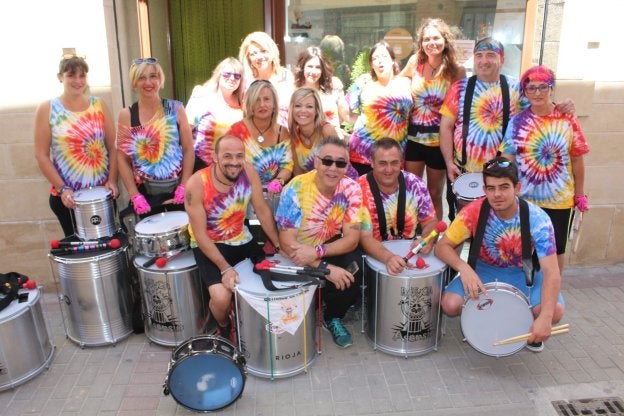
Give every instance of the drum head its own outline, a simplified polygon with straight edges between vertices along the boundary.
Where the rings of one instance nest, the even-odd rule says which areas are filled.
[[[192,251],[186,251],[186,252],[174,254],[176,257],[167,259],[167,261],[164,267],[160,267],[155,263],[145,269],[152,271],[170,272],[173,271],[178,272],[196,267],[196,263],[194,255]],[[154,258],[152,257],[144,256],[136,254],[134,262],[136,268],[144,268],[143,265]]]
[[[482,173],[466,173],[457,178],[453,185],[453,190],[456,195],[462,198],[470,200],[474,200],[485,195],[483,188],[483,178]]]
[[[150,216],[140,221],[135,227],[135,232],[141,234],[146,234],[150,235],[169,232],[170,231],[179,230],[184,227],[188,226],[189,222],[188,215],[185,211],[172,211],[170,212],[165,212]]]
[[[228,357],[218,354],[207,352],[200,352],[184,358],[174,366],[169,376],[168,383],[169,392],[178,403],[187,408],[196,411],[213,411],[226,407],[238,399],[244,389],[245,379],[239,367]]]
[[[93,187],[79,190],[74,193],[74,199],[77,204],[105,200],[111,195],[111,191],[103,187]]]
[[[432,253],[428,253],[427,255],[419,254],[411,258],[408,262],[414,265],[418,256],[422,257],[425,261],[426,267],[422,269],[414,268],[406,268],[400,275],[400,277],[414,277],[435,275],[446,268],[447,266]],[[388,250],[395,254],[402,256],[407,256],[412,240],[390,240],[382,243]],[[366,263],[374,270],[386,273],[386,268],[385,264],[370,256],[366,256]]]
[[[498,357],[511,355],[521,350],[526,345],[526,341],[503,345],[494,346],[495,342],[527,333],[533,322],[533,316],[525,296],[511,285],[485,284],[489,297],[488,299],[481,293],[478,300],[469,299],[465,302],[461,317],[461,327],[467,342],[478,351],[484,354]]]

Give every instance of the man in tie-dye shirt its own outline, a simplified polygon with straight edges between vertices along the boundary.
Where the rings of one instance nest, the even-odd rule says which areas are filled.
[[[415,239],[417,224],[421,224],[423,235],[428,235],[434,228],[436,224],[436,216],[427,187],[420,177],[409,172],[402,171],[403,153],[398,142],[389,138],[384,138],[374,143],[372,147],[371,158],[372,171],[357,180],[362,189],[365,212],[361,230],[360,243],[366,253],[385,264],[388,272],[392,275],[399,274],[407,265],[403,257],[404,253],[393,253],[383,245],[381,241],[399,239]],[[374,194],[378,193],[381,202],[383,225],[379,221],[380,216]],[[404,188],[405,197],[403,208],[399,209],[401,188]],[[425,254],[431,250],[432,242],[421,251]],[[398,217],[401,210],[405,214],[401,225]],[[404,186],[399,184],[402,179]]]
[[[185,196],[185,208],[189,216],[189,228],[193,250],[200,276],[208,288],[210,298],[209,307],[219,326],[218,333],[224,337],[233,340],[230,309],[234,284],[240,280],[234,265],[247,258],[262,257],[261,250],[244,223],[247,207],[250,201],[260,221],[263,230],[279,252],[279,239],[272,213],[263,196],[260,179],[253,166],[245,163],[245,152],[243,143],[237,136],[227,135],[217,139],[215,146],[214,163],[194,174],[187,182]]]
[[[540,270],[535,273],[532,288],[527,287],[522,264],[519,199],[520,186],[517,169],[514,163],[503,157],[498,157],[484,164],[483,173],[485,194],[491,208],[488,214],[476,265],[474,270],[467,262],[461,259],[456,249],[465,241],[475,236],[480,212],[485,198],[470,203],[461,210],[436,246],[435,255],[459,273],[445,289],[441,303],[443,311],[449,316],[459,316],[463,308],[465,295],[475,299],[479,299],[479,292],[487,293],[484,284],[497,281],[513,285],[524,293],[529,299],[535,320],[530,330],[529,348],[535,351],[543,350],[543,343],[550,335],[551,325],[562,318],[564,310],[562,297],[560,293],[561,276],[557,262],[555,238],[551,221],[542,209],[528,201],[529,227],[532,245],[539,261]]]
[[[352,345],[351,335],[342,323],[342,319],[351,305],[357,300],[360,271],[352,273],[348,270],[353,263],[357,266],[361,261],[361,254],[357,248],[360,235],[360,226],[362,215],[362,191],[356,182],[345,176],[349,160],[348,145],[337,137],[330,136],[320,143],[315,161],[315,170],[295,177],[283,190],[276,215],[281,245],[284,252],[299,266],[309,265],[313,267],[326,266],[330,271],[324,291],[323,297],[325,301],[324,323],[338,346],[345,347]]]

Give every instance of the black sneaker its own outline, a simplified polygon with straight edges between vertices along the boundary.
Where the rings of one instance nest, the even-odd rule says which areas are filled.
[[[542,342],[538,342],[536,343],[527,343],[526,348],[531,351],[536,353],[540,352],[544,350],[544,343]]]

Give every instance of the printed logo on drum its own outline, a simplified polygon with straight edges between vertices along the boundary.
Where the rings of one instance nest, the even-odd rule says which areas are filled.
[[[282,361],[291,359],[300,358],[302,355],[301,351],[295,351],[297,352],[283,354],[279,355],[276,355],[275,358],[276,361]]]
[[[285,333],[286,331],[283,329],[278,325],[274,323],[267,323],[265,326],[265,330],[273,334],[278,335]]]
[[[431,286],[422,288],[414,287],[401,287],[400,300],[397,305],[400,307],[403,317],[402,321],[393,325],[392,330],[394,333],[393,338],[395,341],[400,339],[406,341],[413,342],[428,338],[432,331],[432,296],[433,290]]]
[[[468,183],[469,188],[478,188],[482,186],[482,184],[477,181],[472,181]]]
[[[151,324],[155,327],[161,330],[169,330],[172,332],[180,332],[184,329],[184,325],[180,323],[179,319],[172,309],[172,301],[169,294],[170,292],[167,282],[146,278],[144,284],[144,296],[146,305],[147,315]]]
[[[93,225],[97,225],[101,224],[102,220],[101,216],[97,215],[94,215],[90,217],[90,223]]]

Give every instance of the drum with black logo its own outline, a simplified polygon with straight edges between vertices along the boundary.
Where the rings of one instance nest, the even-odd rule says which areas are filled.
[[[137,254],[149,257],[167,256],[188,248],[190,240],[188,229],[189,220],[187,212],[181,211],[171,211],[169,212],[164,212],[144,218],[135,226],[134,233],[134,249]]]
[[[389,354],[406,357],[421,355],[437,349],[442,336],[441,325],[441,309],[440,304],[442,288],[448,272],[447,265],[430,253],[421,256],[426,264],[424,268],[408,268],[396,277],[388,274],[385,264],[369,256],[366,257],[366,277],[368,292],[367,312],[368,322],[367,335],[374,348]],[[393,253],[404,256],[409,252],[411,240],[383,241],[384,246]]]
[[[492,282],[484,284],[488,295],[480,293],[478,299],[467,298],[464,304],[461,316],[461,327],[467,342],[478,351],[486,355],[498,357],[511,355],[523,349],[526,344],[526,340],[509,344],[493,345],[498,341],[529,332],[530,327],[533,323],[533,317],[528,299],[524,293],[517,288],[509,284],[501,282]]]
[[[114,208],[112,192],[103,187],[92,187],[79,190],[74,192],[75,207],[74,210],[76,225],[76,236],[83,240],[92,240],[104,237],[110,237],[114,235],[116,231]]]
[[[453,191],[456,197],[459,210],[469,203],[484,196],[485,197],[483,177],[483,173],[465,173],[456,178],[455,182],[453,184]]]
[[[50,341],[40,302],[41,296],[38,288],[26,291],[21,289],[22,296],[27,296],[27,300],[20,302],[16,299],[0,312],[0,391],[15,387],[28,381],[36,376],[48,367],[53,357],[54,348]]]
[[[315,304],[317,299],[317,285],[312,285],[276,291],[270,291],[265,288],[259,275],[254,272],[252,262],[248,259],[234,266],[241,282],[237,286],[235,292],[237,327],[239,346],[245,354],[248,372],[256,376],[274,379],[293,376],[307,370],[308,366],[312,364],[319,352],[317,348],[317,334],[321,331],[317,324],[317,316]],[[281,256],[277,255],[270,259],[288,265],[293,264]],[[273,282],[276,287],[291,286],[297,282]]]
[[[173,351],[164,385],[164,395],[171,394],[175,401],[185,407],[194,411],[203,412],[215,411],[228,406],[238,399],[243,392],[246,380],[245,365],[245,360],[240,351],[227,340],[217,336],[199,336],[189,339]]]

